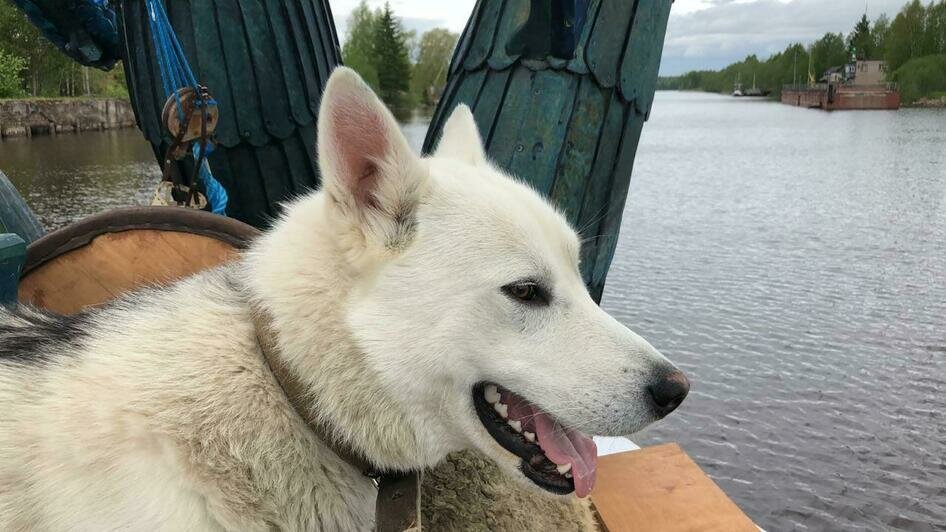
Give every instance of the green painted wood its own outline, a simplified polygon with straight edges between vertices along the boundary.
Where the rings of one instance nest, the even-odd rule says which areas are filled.
[[[591,71],[602,86],[611,87],[617,83],[618,77],[618,72],[625,49],[624,43],[628,42],[630,30],[636,6],[639,1],[632,0],[603,2],[595,22],[594,28],[587,46],[585,59]],[[647,34],[641,38],[652,40],[658,38],[662,47],[663,35]],[[670,0],[657,0],[669,3]]]
[[[17,299],[17,286],[22,268],[26,255],[26,242],[17,235],[12,233],[2,233],[0,237],[0,304],[7,305],[15,303]]]
[[[620,72],[620,84],[622,93],[626,99],[636,101],[638,111],[648,117],[652,106],[654,91],[647,81],[657,76],[662,55],[663,45],[648,39],[648,34],[665,34],[667,26],[671,4],[663,0],[640,0],[639,15],[634,18],[634,25],[626,49]]]
[[[499,111],[499,115],[493,133],[487,146],[487,150],[492,160],[502,168],[508,168],[511,163],[517,149],[524,149],[524,146],[517,146],[521,128],[532,126],[524,123],[524,114],[530,112],[532,80],[535,73],[525,68],[516,68],[511,77],[503,104]],[[430,136],[436,128],[435,124],[431,124]]]
[[[473,110],[475,119],[478,125],[481,137],[486,145],[489,144],[499,112],[503,104],[509,81],[511,77],[512,68],[497,72],[489,72]]]
[[[215,176],[229,192],[228,215],[262,228],[279,214],[281,202],[318,186],[320,177],[313,162],[317,116],[323,88],[331,71],[342,62],[329,6],[325,0],[165,0],[169,16],[197,78],[210,89],[220,108],[220,120],[216,133],[219,149],[208,159]],[[125,70],[138,123],[157,154],[162,154],[171,140],[158,121],[164,104],[159,71],[156,66],[142,0],[121,0],[121,28],[124,35]],[[191,176],[191,164],[175,163],[184,176]]]
[[[239,7],[249,52],[252,63],[257,92],[260,98],[259,107],[266,110],[262,117],[265,130],[271,136],[278,138],[287,138],[296,126],[292,116],[284,77],[279,65],[280,58],[278,48],[278,41],[269,24],[269,18],[261,0],[239,0]]]
[[[242,18],[237,0],[215,1],[218,32],[222,43],[223,55],[216,59],[224,61],[227,69],[227,84],[232,95],[236,114],[236,126],[243,141],[255,146],[262,146],[270,137],[264,125],[263,99],[257,87],[257,78],[261,76],[255,71],[245,37],[245,23]],[[212,94],[221,83],[219,83],[209,86]]]
[[[284,29],[292,25],[287,19],[288,12],[284,3],[280,0],[265,0],[266,18],[270,31],[273,36],[277,54],[277,67],[281,69],[281,74],[285,81],[283,85],[290,110],[293,120],[300,124],[310,123],[314,116],[308,107],[307,96],[303,74],[296,49],[289,33]]]
[[[457,105],[462,103],[474,109],[487,78],[487,70],[482,70],[464,74],[462,83],[449,84],[442,97],[450,102],[449,108],[451,109]],[[431,141],[435,144],[439,141],[439,135]],[[433,120],[437,120],[440,116],[435,112]],[[439,111],[447,107],[445,106],[439,109]]]
[[[631,175],[635,156],[645,118],[641,115],[635,113],[630,121],[626,122],[622,140],[622,144],[609,190],[608,199],[604,206],[608,214],[602,218],[597,234],[597,246],[598,250],[592,270],[591,284],[592,288],[592,295],[600,300],[605,280],[612,261],[618,240],[626,201],[629,188],[629,180],[622,177]]]
[[[584,242],[581,251],[582,275],[593,294],[603,285],[596,284],[593,275],[594,266],[601,250],[600,245],[603,235],[601,226],[604,219],[615,214],[609,211],[609,199],[613,182],[611,178],[618,170],[617,161],[621,148],[624,125],[632,111],[622,102],[615,91],[610,91],[609,101],[601,131],[591,172],[585,176],[585,189],[578,221],[577,228]]]
[[[528,21],[530,12],[530,0],[506,0],[505,5],[498,22],[497,32],[490,56],[488,60],[489,67],[494,70],[501,70],[509,67],[520,57],[518,53],[510,54],[511,45],[518,31]]]
[[[479,69],[487,59],[492,51],[495,37],[499,25],[505,2],[501,0],[487,2],[478,2],[474,12],[479,12],[479,17],[475,19],[477,23],[469,34],[472,40],[469,50],[464,57],[455,57],[454,61],[463,65],[468,70]]]
[[[44,235],[44,230],[40,222],[11,182],[4,173],[0,170],[0,233],[14,233],[20,236],[25,242],[32,242]]]
[[[550,51],[568,48],[552,44],[546,56],[531,49],[547,40],[542,35],[530,36],[529,59],[518,59],[516,51],[507,48],[529,19],[525,5],[542,6],[527,0],[478,0],[452,61],[445,94],[436,111],[423,150],[430,153],[451,110],[461,101],[470,104],[492,161],[529,182],[560,206],[585,240],[582,251],[582,274],[594,299],[600,300],[618,235],[640,133],[652,101],[671,0],[588,1],[584,23],[571,56],[557,57]],[[551,28],[540,27],[547,18],[538,13],[528,24],[528,31],[554,33]]]
[[[567,67],[569,70],[577,74],[586,74],[590,72],[585,57],[587,46],[593,32],[600,9],[602,0],[591,0],[588,5],[587,16],[581,37],[576,47],[575,54],[569,61]]]
[[[577,94],[575,105],[564,142],[561,158],[553,176],[554,185],[549,195],[553,201],[571,222],[577,226],[583,203],[588,182],[587,178],[591,173],[598,147],[603,141],[601,134],[603,130],[604,117],[608,106],[608,93],[589,78],[581,78]]]
[[[472,45],[475,37],[468,29],[475,24],[468,24],[461,35],[451,57],[451,63],[448,71],[448,75],[454,73],[463,67],[463,62],[457,58],[468,56],[466,55]],[[476,21],[476,26],[480,25],[481,18],[483,15],[483,4],[478,2],[475,5],[470,17],[470,21]],[[485,59],[487,51],[482,54]],[[492,39],[487,39],[488,43]]]
[[[530,175],[530,181],[534,188],[545,195],[549,194],[553,186],[553,182],[570,121],[577,92],[579,78],[565,73],[552,70],[545,70],[534,73],[530,94],[530,100],[527,105],[528,112],[522,113],[521,120],[530,127],[519,127],[519,134],[515,140],[515,151],[507,168],[515,175]]]

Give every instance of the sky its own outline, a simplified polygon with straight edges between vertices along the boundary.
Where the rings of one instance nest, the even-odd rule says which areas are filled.
[[[810,43],[828,32],[850,32],[856,22],[865,11],[872,20],[884,12],[892,18],[908,0],[676,0],[672,8],[660,71],[660,75],[675,75],[698,69],[718,69],[754,53],[763,59],[794,42]],[[476,0],[390,0],[391,7],[402,19],[406,27],[422,33],[433,27],[446,27],[458,33],[462,30]],[[360,0],[330,0],[341,40],[344,40],[348,15]],[[374,7],[383,6],[385,0],[369,0],[368,4]]]

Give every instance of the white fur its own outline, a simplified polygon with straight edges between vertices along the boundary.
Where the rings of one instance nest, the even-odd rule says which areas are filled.
[[[655,419],[646,402],[646,387],[655,372],[670,365],[657,351],[593,304],[578,272],[579,240],[563,218],[530,188],[507,177],[486,161],[469,109],[461,106],[447,123],[438,153],[424,160],[411,153],[393,118],[352,70],[337,69],[325,90],[319,124],[319,158],[325,181],[323,190],[291,203],[276,224],[237,263],[132,296],[94,314],[85,338],[43,364],[0,363],[0,530],[266,530],[367,530],[373,525],[373,483],[338,458],[308,429],[286,400],[263,361],[255,339],[248,300],[271,312],[284,362],[309,386],[312,400],[334,434],[384,467],[412,470],[434,466],[452,451],[477,447],[516,477],[518,460],[493,442],[474,413],[470,388],[482,380],[494,381],[536,402],[566,424],[599,435],[630,434]],[[550,285],[554,297],[549,307],[527,308],[503,294],[500,287],[528,277]],[[363,160],[343,149],[366,139],[387,148]],[[369,122],[349,127],[338,119],[349,115]]]

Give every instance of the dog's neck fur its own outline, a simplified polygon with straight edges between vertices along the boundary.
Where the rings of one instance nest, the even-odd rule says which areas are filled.
[[[347,273],[353,271],[352,262],[360,262],[357,255],[371,251],[352,249],[363,244],[335,232],[336,226],[327,214],[331,206],[323,193],[306,200],[308,207],[296,209],[298,213],[311,212],[308,216],[287,216],[269,233],[258,241],[247,255],[243,270],[252,301],[270,314],[279,349],[277,355],[296,378],[308,388],[308,398],[329,436],[350,447],[383,470],[418,470],[433,466],[449,453],[462,448],[435,428],[437,421],[419,418],[417,412],[407,416],[404,405],[390,393],[353,337],[346,322],[346,305],[359,281]],[[309,301],[337,301],[342,303],[324,308],[306,307]],[[280,229],[280,224],[308,224],[308,230],[293,228]],[[314,270],[310,265],[317,260],[320,267]],[[278,277],[279,283],[266,281]],[[320,204],[314,210],[310,203]]]

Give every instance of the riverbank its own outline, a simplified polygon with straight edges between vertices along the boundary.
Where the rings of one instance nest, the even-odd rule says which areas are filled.
[[[921,98],[904,106],[904,107],[934,109],[946,109],[946,95],[938,97],[933,97]]]
[[[30,137],[36,135],[79,132],[83,131],[117,129],[136,126],[135,118],[129,101],[116,98],[66,98],[62,99],[46,99],[0,100],[0,139],[12,137]]]

